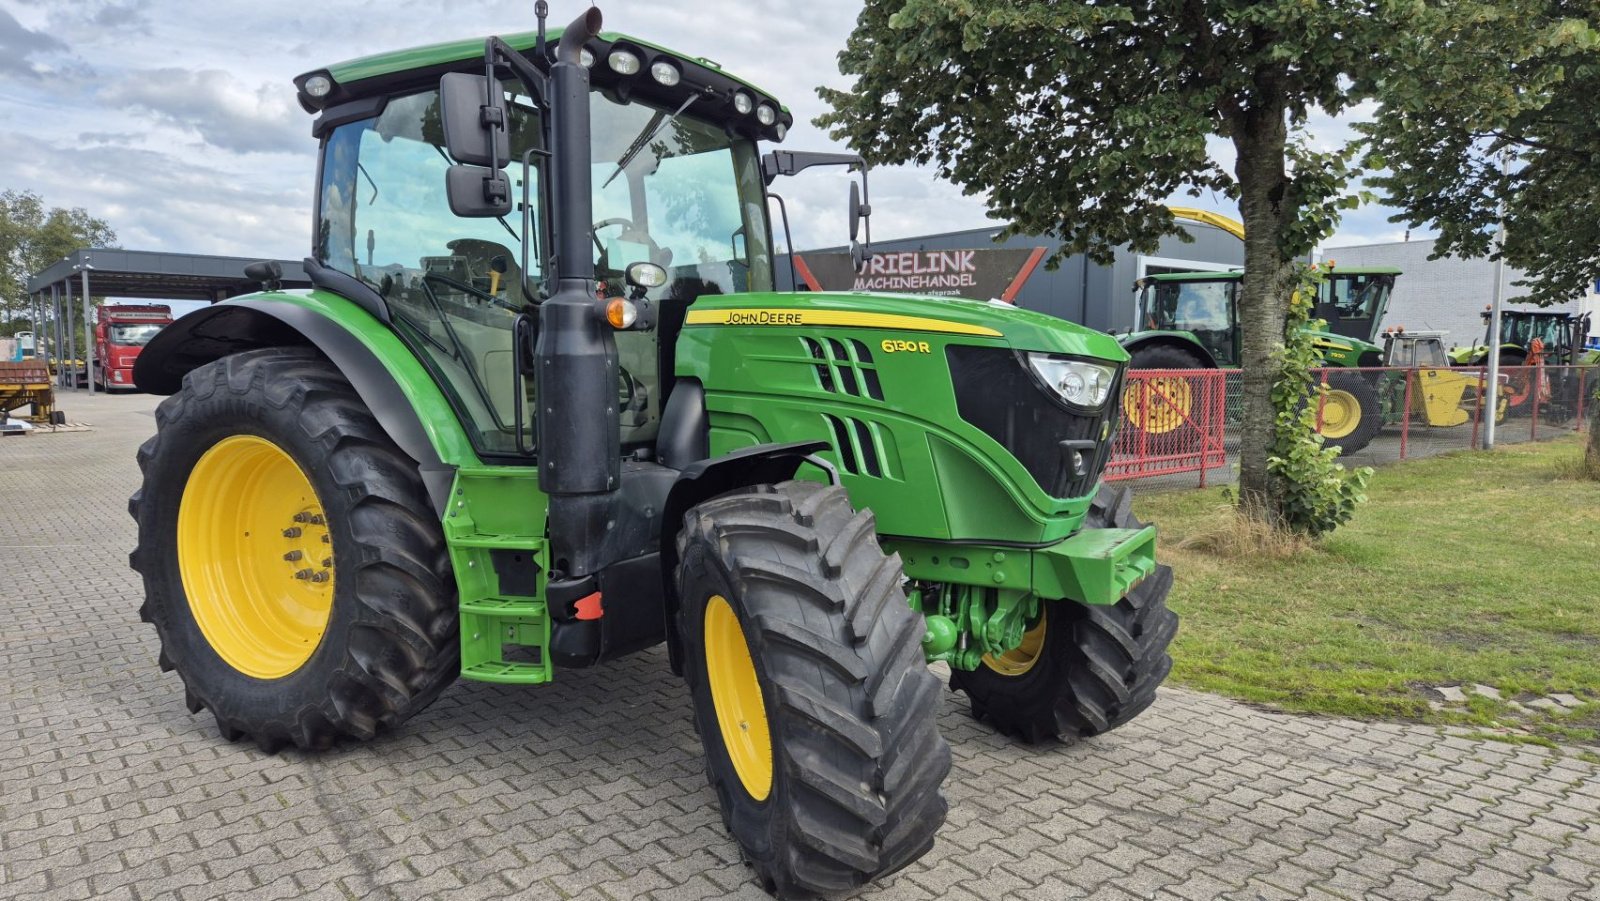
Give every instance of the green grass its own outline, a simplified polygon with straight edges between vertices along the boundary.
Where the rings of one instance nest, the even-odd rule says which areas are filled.
[[[1134,509],[1161,529],[1162,557],[1176,569],[1171,604],[1184,620],[1173,648],[1175,682],[1300,712],[1469,724],[1540,740],[1600,745],[1600,484],[1556,478],[1563,460],[1583,451],[1576,438],[1542,444],[1505,447],[1491,454],[1461,453],[1380,468],[1355,519],[1316,547],[1285,559],[1225,558],[1177,546],[1226,523],[1224,495],[1212,490],[1137,497]],[[1496,687],[1507,700],[1567,692],[1590,702],[1566,714],[1517,711],[1506,703],[1472,696],[1468,704],[1436,712],[1428,706],[1432,686],[1478,684]]]

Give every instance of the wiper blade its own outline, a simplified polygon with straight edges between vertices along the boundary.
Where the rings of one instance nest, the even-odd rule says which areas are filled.
[[[615,169],[601,185],[602,190],[610,184],[658,134],[699,98],[699,94],[691,94],[669,117],[658,111],[630,145],[626,152],[618,161]]]

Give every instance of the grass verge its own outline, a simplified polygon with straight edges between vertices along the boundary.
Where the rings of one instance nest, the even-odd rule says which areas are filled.
[[[1176,569],[1172,605],[1184,620],[1173,648],[1175,681],[1194,687],[1306,713],[1395,718],[1479,726],[1526,739],[1600,745],[1600,485],[1556,478],[1563,461],[1583,451],[1577,439],[1503,447],[1491,454],[1459,453],[1381,468],[1354,520],[1319,544],[1288,554],[1232,555],[1214,539],[1227,517],[1222,493],[1210,490],[1137,497],[1136,513],[1161,527],[1163,559]],[[1573,695],[1584,703],[1558,712],[1537,705],[1554,694]],[[1438,688],[1463,687],[1467,700],[1453,703]],[[1478,695],[1471,689],[1480,684],[1498,690],[1500,699]]]

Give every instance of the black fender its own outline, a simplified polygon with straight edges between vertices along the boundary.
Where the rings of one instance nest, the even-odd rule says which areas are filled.
[[[343,326],[314,310],[266,295],[234,300],[187,314],[158,333],[136,358],[133,375],[136,388],[155,394],[170,395],[181,389],[184,376],[198,367],[232,354],[269,347],[314,347],[332,362],[347,378],[391,440],[416,461],[436,512],[443,517],[455,469],[442,461],[424,429],[421,420],[382,361]]]
[[[1214,369],[1220,368],[1213,354],[1205,347],[1197,342],[1180,339],[1168,334],[1160,334],[1132,341],[1122,346],[1131,357],[1137,349],[1156,346],[1167,346],[1193,354],[1200,358],[1205,368]]]
[[[716,458],[699,460],[683,469],[669,491],[661,519],[660,552],[665,621],[670,667],[675,674],[681,675],[683,664],[680,638],[676,625],[679,602],[676,583],[678,556],[676,541],[687,512],[700,503],[733,490],[761,484],[773,484],[792,479],[801,465],[818,452],[831,449],[826,440],[783,444],[753,445]]]

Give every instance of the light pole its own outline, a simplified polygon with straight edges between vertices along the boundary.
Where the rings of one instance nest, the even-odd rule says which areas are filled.
[[[92,302],[89,283],[89,272],[92,268],[90,256],[85,255],[80,262],[71,268],[80,274],[83,316],[86,333],[84,347],[84,363],[88,394],[93,395],[96,389],[94,372],[95,336],[95,327],[92,317]]]
[[[1501,396],[1499,381],[1499,350],[1501,343],[1501,318],[1504,289],[1505,197],[1505,181],[1509,160],[1509,151],[1502,151],[1499,164],[1501,177],[1500,195],[1497,205],[1498,226],[1495,241],[1496,254],[1487,355],[1487,390],[1489,401],[1487,405],[1488,415],[1485,423],[1483,449],[1492,451],[1496,437],[1496,421],[1499,413]]]

